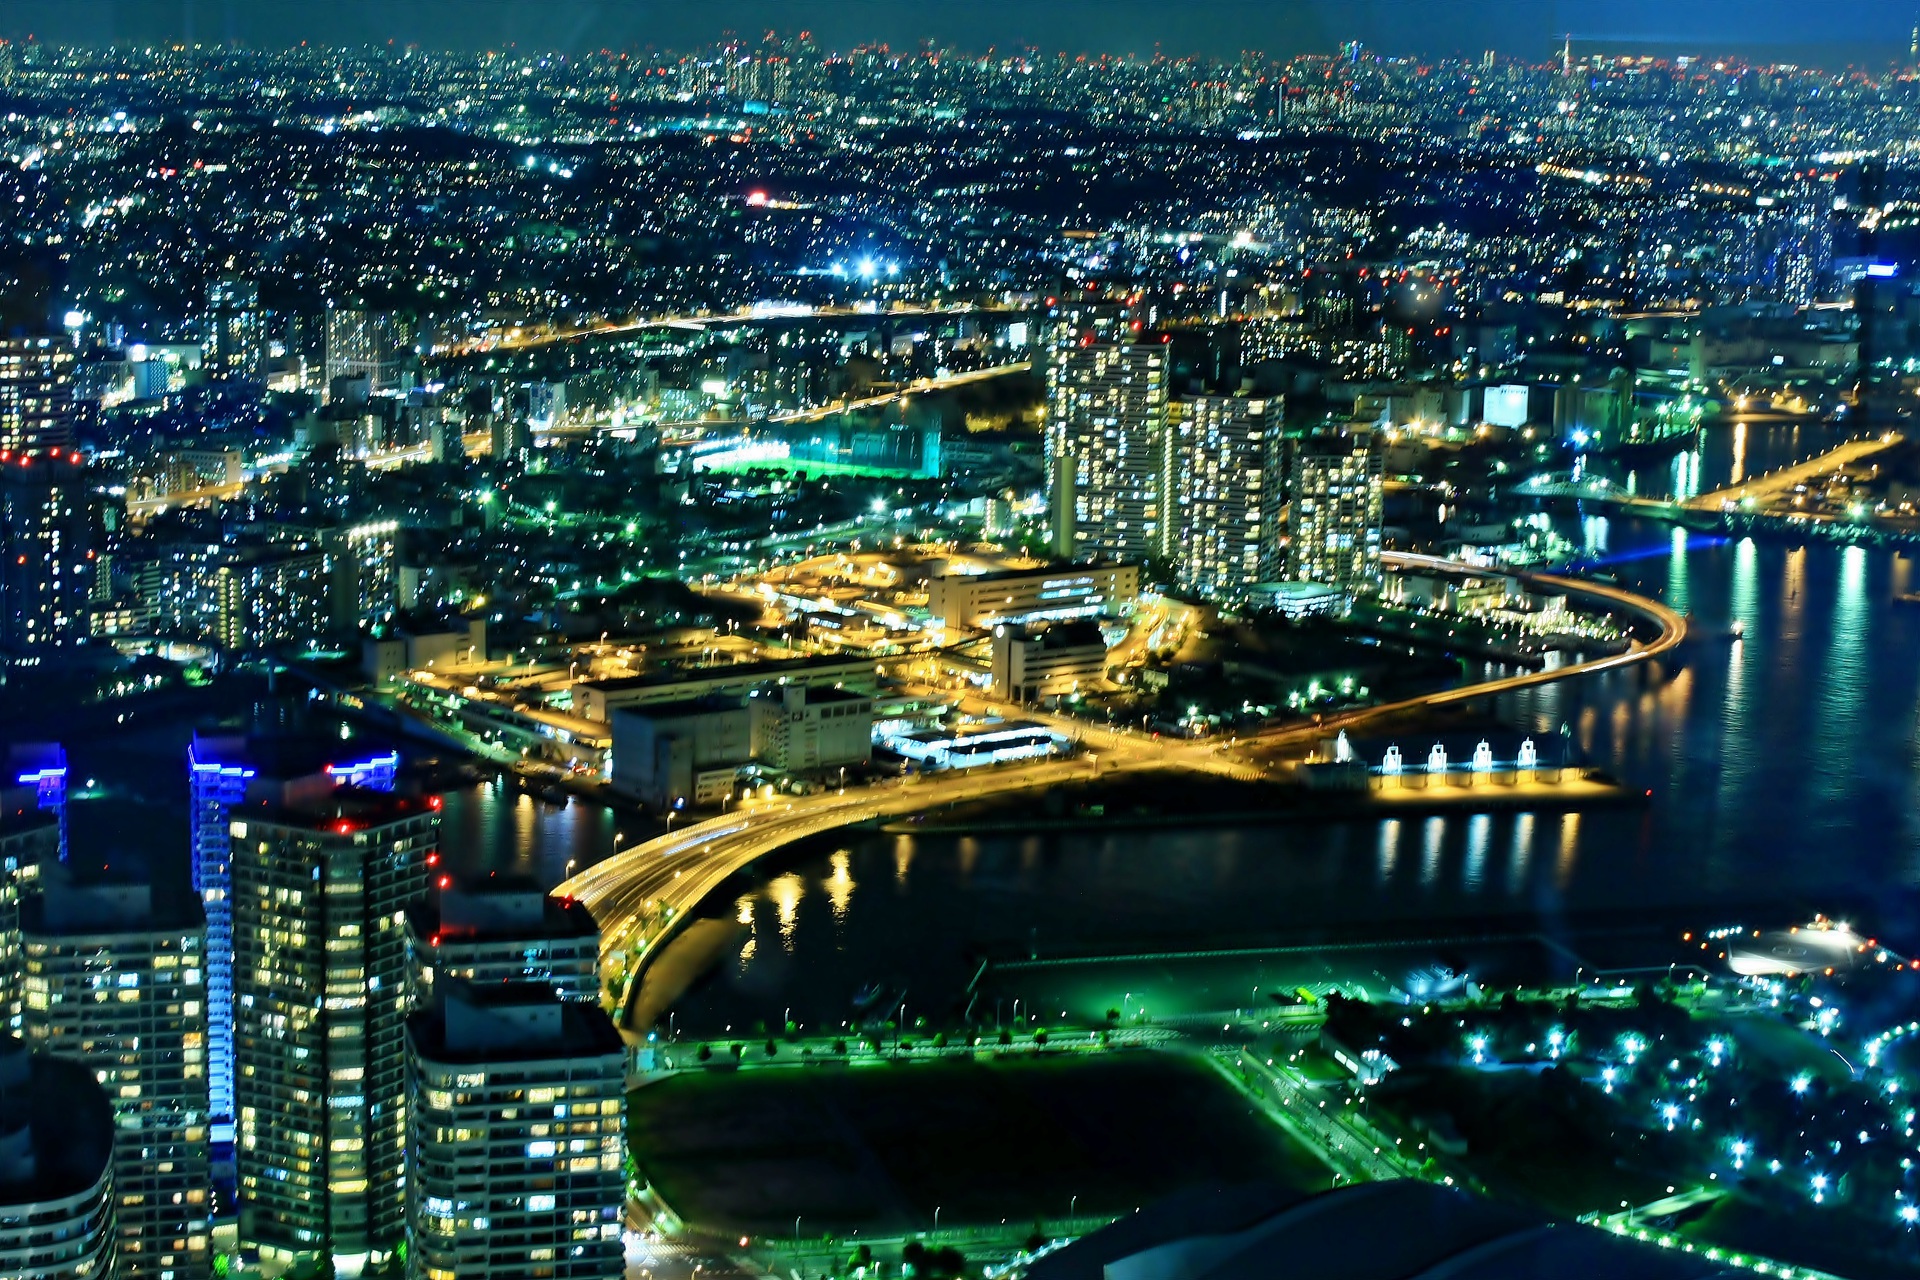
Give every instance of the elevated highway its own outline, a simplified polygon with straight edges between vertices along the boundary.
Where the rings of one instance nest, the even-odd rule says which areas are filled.
[[[469,340],[435,352],[431,359],[438,361],[478,355],[520,353],[580,340],[637,333],[652,329],[668,329],[698,334],[709,329],[810,320],[873,320],[925,318],[974,314],[994,314],[1001,309],[971,306],[925,307],[908,305],[883,309],[838,306],[786,309],[747,309],[716,314],[689,313],[602,321],[565,329],[538,329],[518,334]]]
[[[1652,498],[1631,493],[1605,480],[1557,481],[1537,476],[1514,489],[1516,496],[1543,499],[1570,499],[1700,528],[1718,528],[1728,513],[1762,507],[1793,492],[1796,488],[1898,447],[1904,439],[1897,431],[1849,441],[1815,457],[1717,490],[1684,499]]]

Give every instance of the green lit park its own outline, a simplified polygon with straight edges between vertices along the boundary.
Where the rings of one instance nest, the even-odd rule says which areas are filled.
[[[1222,1075],[1197,1057],[1141,1051],[1004,1060],[859,1061],[765,1069],[764,1046],[752,1045],[744,1067],[684,1073],[640,1089],[629,1098],[630,1134],[644,1175],[667,1204],[695,1225],[729,1234],[792,1239],[797,1225],[804,1239],[895,1236],[945,1227],[1009,1224],[1020,1234],[1057,1231],[1068,1219],[1111,1218],[1189,1186],[1270,1179],[1308,1190],[1329,1185],[1327,1166],[1281,1130],[1261,1120]],[[783,1045],[789,1063],[800,1050]]]

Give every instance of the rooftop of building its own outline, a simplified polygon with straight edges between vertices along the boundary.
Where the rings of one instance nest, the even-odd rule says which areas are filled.
[[[1012,638],[1037,645],[1046,650],[1056,650],[1074,647],[1093,646],[1105,647],[1105,641],[1098,623],[1090,619],[1075,619],[1038,626],[1024,626],[1017,624],[1002,624],[998,630],[1005,630]]]
[[[898,740],[932,745],[953,744],[977,744],[1000,740],[1042,735],[1063,739],[1064,735],[1058,729],[1034,720],[1013,718],[979,721],[950,728],[935,728],[899,735]]]
[[[633,676],[580,681],[578,687],[604,692],[617,692],[630,689],[667,686],[716,679],[742,683],[773,682],[783,677],[842,669],[850,665],[871,665],[871,659],[845,656],[827,656],[742,663],[731,666],[661,672]]]
[[[0,1038],[0,1206],[21,1205],[63,1199],[85,1191],[101,1180],[113,1153],[114,1119],[110,1102],[89,1067],[76,1061],[29,1053],[24,1043],[12,1037]]]
[[[265,801],[233,807],[232,817],[278,826],[342,835],[351,834],[437,814],[440,808],[439,796],[415,797],[344,786],[324,796],[305,798],[290,804]]]
[[[77,449],[46,448],[25,450],[0,449],[0,477],[10,481],[26,479],[42,479],[55,475],[69,477],[77,476],[84,468],[86,457]]]
[[[804,705],[826,705],[872,701],[872,694],[828,686],[798,688],[788,686],[784,689],[771,690],[773,694],[789,693],[804,700]],[[756,695],[767,694],[770,690],[755,690]]]
[[[434,940],[479,941],[509,941],[543,939],[588,939],[597,937],[600,930],[586,906],[576,900],[550,896],[532,879],[517,876],[468,880],[412,905],[406,911],[409,927],[417,937]]]
[[[514,983],[476,985],[450,979],[436,984],[435,1008],[415,1013],[408,1021],[408,1036],[422,1060],[446,1064],[548,1061],[623,1054],[626,1045],[606,1013],[594,1003],[558,1000],[550,986]]]
[[[1129,569],[1137,570],[1140,566],[1124,561],[1094,561],[1096,562],[1054,564],[1030,568],[997,570],[979,574],[942,574],[940,578],[952,578],[981,583],[989,583],[1073,573],[1106,572]]]
[[[192,758],[196,764],[252,769],[259,777],[279,779],[303,778],[331,771],[344,774],[356,766],[375,759],[398,758],[398,751],[388,740],[357,737],[343,742],[338,735],[196,731],[192,747]]]
[[[1138,1280],[1239,1280],[1272,1275],[1276,1259],[1285,1259],[1285,1274],[1342,1276],[1344,1280],[1491,1280],[1543,1276],[1590,1278],[1632,1276],[1639,1280],[1704,1280],[1729,1273],[1727,1267],[1698,1254],[1663,1249],[1588,1227],[1556,1221],[1525,1209],[1423,1181],[1401,1180],[1353,1185],[1315,1194],[1274,1186],[1198,1191],[1149,1206],[1034,1263],[1030,1280],[1102,1280],[1113,1275]]]
[[[0,814],[0,839],[17,837],[29,833],[41,833],[57,839],[59,823],[56,813],[38,808],[30,793],[23,793],[17,800],[13,794],[8,797],[9,802]]]
[[[653,703],[638,707],[614,708],[612,714],[616,717],[632,717],[650,720],[664,720],[706,714],[714,714],[745,710],[746,702],[744,695],[711,694],[703,696]]]
[[[41,892],[23,896],[20,905],[20,926],[25,936],[76,937],[185,932],[204,927],[204,908],[183,875],[148,877],[144,872],[108,866],[95,870],[92,863],[76,856],[74,864],[42,868]],[[171,844],[178,844],[176,830]]]
[[[373,627],[368,638],[379,640],[419,639],[433,636],[466,635],[475,624],[485,626],[482,619],[449,613],[443,614],[417,611],[395,618],[391,622]]]

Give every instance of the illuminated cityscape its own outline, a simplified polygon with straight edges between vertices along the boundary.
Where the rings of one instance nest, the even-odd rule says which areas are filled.
[[[1057,0],[994,15],[744,1],[645,19],[582,0],[376,0],[332,10],[20,0],[0,33],[0,1274],[56,1280],[925,1278],[1605,1275],[1880,1280],[1920,1268],[1920,816],[1920,442],[1920,30],[1878,1],[1817,21],[1771,0],[1674,16],[1585,4],[1199,6]]]

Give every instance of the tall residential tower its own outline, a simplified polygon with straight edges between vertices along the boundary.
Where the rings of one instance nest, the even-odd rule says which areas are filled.
[[[210,1269],[207,1061],[203,923],[190,903],[159,905],[147,885],[68,885],[57,875],[23,905],[24,997],[22,1036],[37,1051],[83,1063],[105,1087],[114,1112],[114,1199],[117,1204],[117,1280],[204,1280]]]
[[[1316,430],[1293,442],[1289,496],[1289,578],[1331,585],[1350,595],[1372,591],[1379,580],[1384,498],[1383,458],[1378,440],[1365,428]]]
[[[354,787],[319,797],[248,806],[230,818],[234,960],[236,1160],[242,1208],[241,1239],[278,1261],[312,1255],[336,1260],[387,1256],[400,1244],[405,1228],[406,1176],[405,1032],[407,977],[404,913],[427,889],[431,865],[437,861],[438,806]]]

